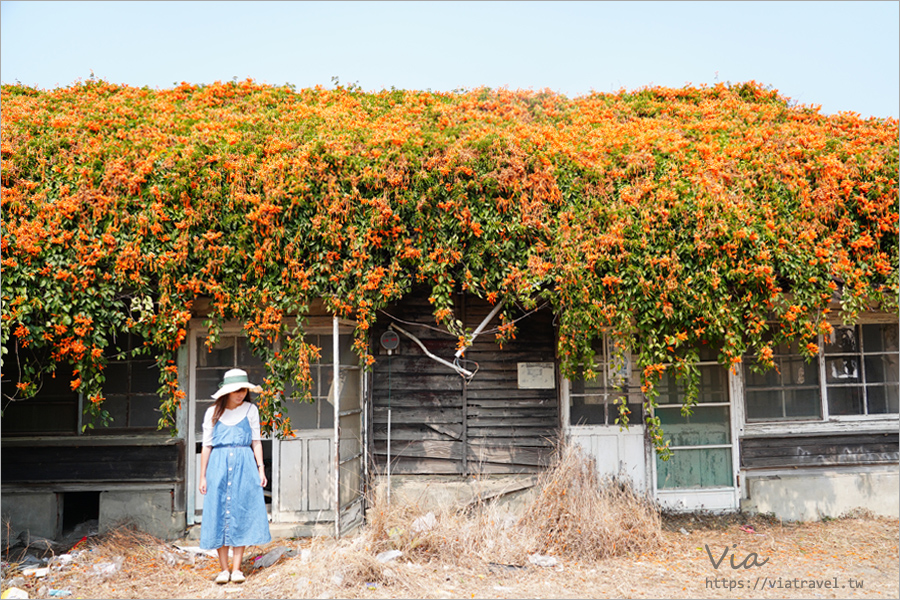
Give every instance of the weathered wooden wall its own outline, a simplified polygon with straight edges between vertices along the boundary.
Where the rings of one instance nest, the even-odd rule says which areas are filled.
[[[746,469],[821,466],[840,466],[897,463],[900,458],[897,433],[879,433],[875,434],[843,434],[785,437],[745,438],[741,440],[741,466]]]
[[[373,446],[376,469],[386,471],[388,410],[391,409],[391,473],[422,474],[522,473],[538,472],[549,464],[559,425],[558,391],[554,377],[554,389],[518,389],[518,362],[555,363],[555,332],[550,311],[542,310],[519,321],[516,340],[499,349],[493,333],[482,334],[467,352],[465,358],[478,364],[478,372],[468,385],[456,372],[426,356],[416,343],[400,333],[400,347],[390,356],[380,347],[379,338],[393,320],[381,314],[372,335],[376,363],[373,368],[372,404],[373,408]],[[451,336],[424,327],[396,323],[420,339],[430,352],[452,362],[458,341]],[[432,307],[424,295],[413,295],[386,311],[401,320],[434,326]],[[468,328],[475,329],[492,309],[491,305],[476,298],[459,296],[455,314]],[[496,316],[487,329],[498,326],[500,320]],[[472,371],[476,366],[470,361],[462,365]]]

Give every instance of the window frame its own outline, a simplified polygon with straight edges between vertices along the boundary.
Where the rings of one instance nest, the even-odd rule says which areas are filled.
[[[749,437],[757,437],[775,435],[798,435],[836,433],[852,431],[862,433],[895,430],[900,422],[900,413],[885,413],[850,415],[834,415],[829,413],[827,390],[824,336],[820,334],[817,338],[819,350],[815,359],[819,374],[819,389],[818,398],[820,417],[814,418],[752,420],[748,418],[746,371],[749,367],[745,363],[736,373],[740,380],[739,385],[743,407],[742,425],[740,434]],[[889,325],[898,323],[896,317],[882,313],[869,313],[852,324],[861,331],[863,325]],[[837,314],[828,321],[834,327],[845,326]],[[859,384],[865,388],[869,385],[864,381]],[[857,355],[863,357],[862,350]],[[879,354],[890,354],[886,352]]]

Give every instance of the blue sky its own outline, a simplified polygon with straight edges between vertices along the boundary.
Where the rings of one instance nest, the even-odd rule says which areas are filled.
[[[897,117],[900,109],[900,2],[27,2],[0,2],[0,79],[45,88],[63,87],[92,75],[114,83],[165,88],[179,82],[201,83],[249,78],[268,83],[331,87],[333,76],[371,91],[392,88],[444,91],[482,86],[540,90],[547,88],[570,96],[660,85],[675,87],[753,80],[769,85],[801,104],[821,104],[823,112],[854,111],[864,116]]]

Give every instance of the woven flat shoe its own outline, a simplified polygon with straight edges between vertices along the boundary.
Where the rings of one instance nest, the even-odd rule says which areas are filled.
[[[230,581],[233,583],[241,583],[245,581],[245,578],[243,574],[240,570],[236,570],[231,573]]]
[[[215,579],[216,584],[224,584],[228,582],[231,575],[228,570],[224,570],[219,573]]]

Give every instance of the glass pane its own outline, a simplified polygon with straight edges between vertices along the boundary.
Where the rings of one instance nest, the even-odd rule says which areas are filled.
[[[781,385],[781,375],[778,369],[774,368],[767,369],[762,372],[756,372],[747,367],[744,371],[746,385],[748,388],[757,387],[777,387]]]
[[[857,332],[855,327],[849,327],[839,326],[833,328],[832,332],[826,337],[826,341],[825,354],[842,354],[857,353],[859,350],[859,345],[857,337]]]
[[[605,404],[600,396],[589,396],[585,397],[574,397],[570,399],[570,423],[573,425],[602,425],[606,423],[605,408]]]
[[[207,338],[201,337],[198,341],[198,366],[203,367],[233,367],[235,359],[234,349],[236,344],[236,338],[229,336],[223,336],[214,348],[208,349],[205,342]]]
[[[248,374],[248,379],[250,383],[260,386],[265,388],[266,368],[260,366],[252,367],[242,365],[238,365],[238,368],[244,369]]]
[[[861,373],[859,369],[859,361],[857,357],[839,357],[837,358],[828,358],[825,362],[826,382],[831,383],[861,383]]]
[[[656,412],[666,436],[671,438],[671,446],[695,446],[730,443],[730,430],[729,407],[723,406],[714,407],[694,407],[692,415],[687,417],[683,416],[679,407],[659,407]]]
[[[827,390],[828,398],[829,414],[833,416],[848,415],[856,415],[863,414],[862,390],[862,386],[838,387],[828,386]]]
[[[793,418],[810,417],[817,418],[821,416],[819,406],[819,388],[807,388],[805,389],[797,389],[785,390],[783,396],[785,404],[784,410],[786,418]]]
[[[125,394],[129,391],[128,378],[128,366],[127,362],[110,362],[107,366],[104,372],[106,379],[102,387],[103,392],[107,395],[118,394]]]
[[[159,408],[160,399],[156,396],[142,395],[137,396],[131,396],[130,402],[129,427],[148,427],[157,428],[161,414]]]
[[[340,364],[350,366],[359,366],[359,358],[353,349],[353,335],[349,334],[339,334],[340,356]]]
[[[221,369],[210,369],[198,370],[196,373],[196,397],[198,401],[211,399],[212,395],[219,389],[219,384],[224,376],[224,373],[229,369],[223,368]]]
[[[317,404],[320,404],[319,411],[320,429],[332,429],[334,425],[334,405],[326,399],[322,399],[317,401]]]
[[[346,369],[342,367],[341,372],[340,407],[342,411],[357,409],[361,407],[360,396],[360,373],[359,369],[355,368]]]
[[[159,369],[154,361],[141,361],[132,361],[131,374],[132,380],[130,389],[129,391],[133,393],[156,393],[160,386],[159,379]]]
[[[657,458],[657,484],[659,489],[717,487],[729,487],[733,486],[732,475],[731,448],[714,448],[712,449],[685,449],[675,450],[669,461],[662,461]]]
[[[747,400],[747,413],[748,419],[779,419],[783,417],[782,400],[782,391],[778,390],[773,390],[757,391],[747,390],[746,396]]]
[[[898,359],[897,355],[884,354],[886,355],[865,356],[865,372],[866,383],[891,383],[900,381],[900,370],[898,370]]]
[[[198,400],[195,405],[195,429],[196,439],[197,443],[202,442],[202,429],[203,419],[208,408],[214,404],[214,401],[210,400]]]
[[[297,429],[316,429],[318,425],[318,403],[301,402],[292,400],[286,400],[283,404],[286,410],[286,414],[290,419],[292,428]]]
[[[332,360],[333,355],[332,336],[330,335],[314,335],[316,336],[309,336],[316,339],[310,343],[312,343],[319,348],[320,357],[318,363],[325,365],[331,365],[333,361]]]
[[[698,367],[700,374],[698,403],[728,402],[727,381],[727,370],[718,365],[708,365]],[[684,381],[676,378],[675,374],[666,372],[657,385],[659,392],[658,404],[680,404],[684,398],[686,385]]]
[[[115,394],[107,396],[103,403],[102,408],[108,411],[113,421],[110,426],[113,428],[123,428],[128,426],[127,416],[128,402],[124,395]],[[98,431],[103,428],[97,427]]]
[[[898,323],[892,324],[877,324],[863,325],[862,330],[864,349],[866,353],[875,352],[898,352]]]
[[[898,401],[898,390],[900,390],[900,386],[896,385],[889,385],[885,386],[867,386],[866,390],[867,396],[869,414],[896,414],[900,405]]]
[[[237,350],[238,354],[237,359],[237,364],[246,369],[250,367],[260,367],[264,365],[263,361],[253,354],[248,339],[245,337],[240,337],[237,341],[238,346]]]
[[[796,357],[784,358],[779,362],[781,363],[782,379],[784,385],[817,385],[819,381],[819,372],[817,362],[807,363],[803,357]]]
[[[700,374],[700,380],[699,384],[700,390],[699,403],[711,403],[728,402],[727,387],[727,370],[718,365],[699,366]]]

